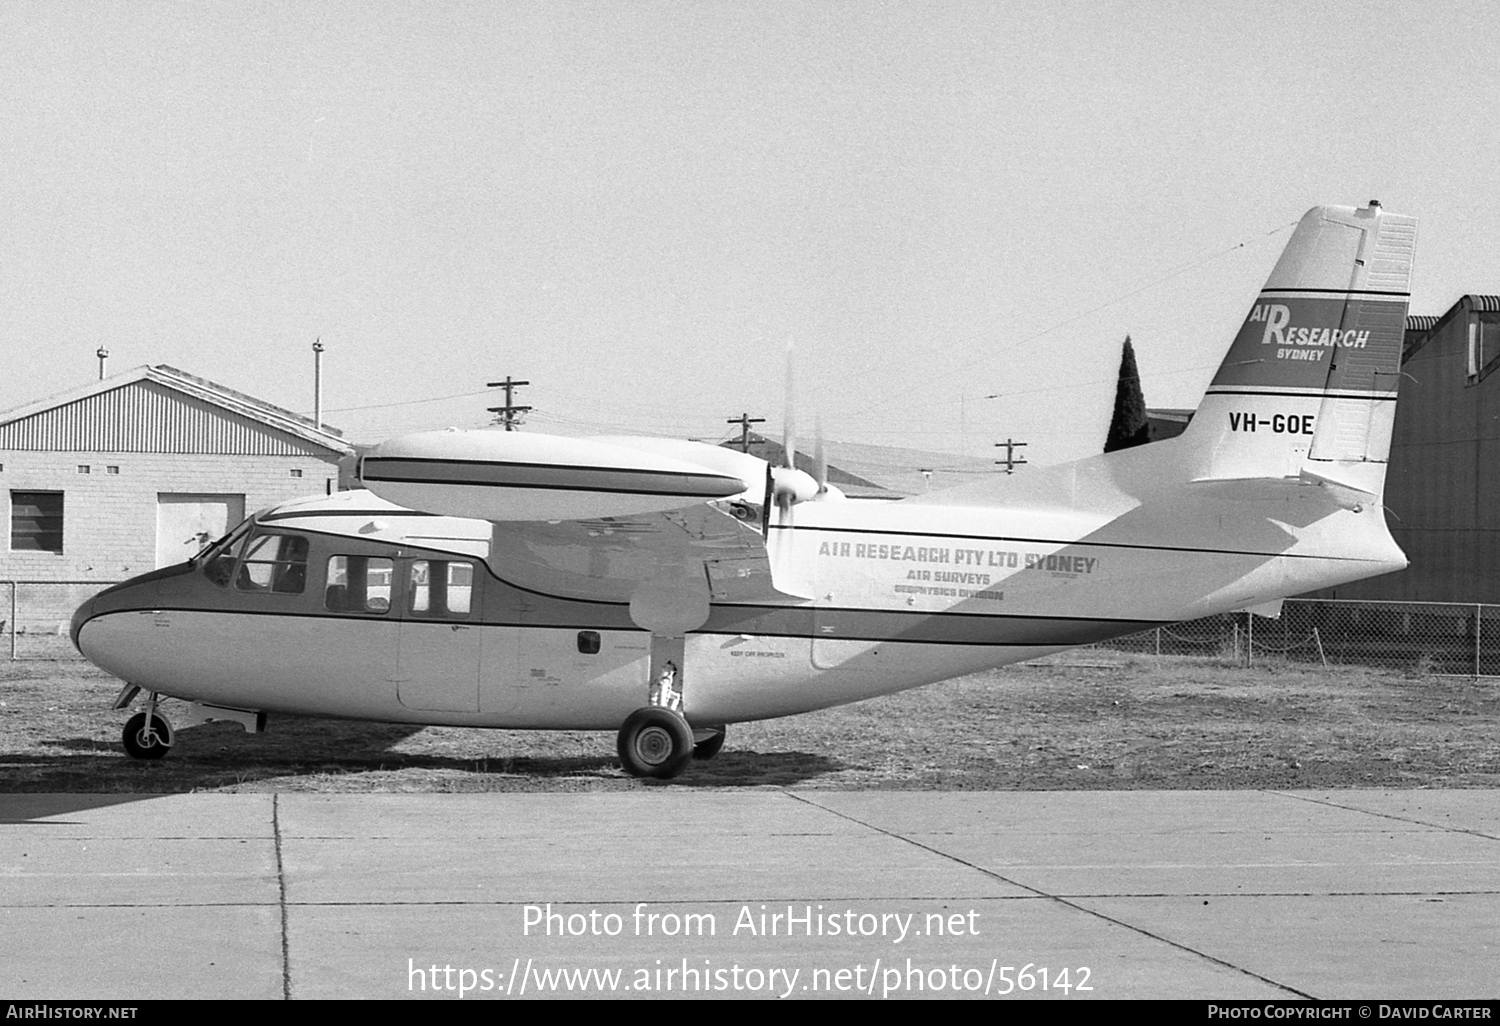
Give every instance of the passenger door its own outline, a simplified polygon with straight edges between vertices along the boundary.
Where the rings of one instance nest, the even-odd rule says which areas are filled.
[[[408,708],[431,711],[478,712],[482,649],[479,623],[484,575],[472,559],[418,558],[400,560],[397,564],[400,586],[391,599],[401,603],[397,682],[399,702]]]

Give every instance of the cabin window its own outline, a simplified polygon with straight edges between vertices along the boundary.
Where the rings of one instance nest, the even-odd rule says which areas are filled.
[[[386,614],[391,604],[391,590],[394,574],[394,564],[390,558],[340,555],[331,557],[328,564],[325,606],[329,611],[375,614]]]
[[[235,588],[246,591],[266,591],[285,594],[299,594],[305,591],[308,548],[307,538],[295,535],[264,534],[253,537],[241,561]]]
[[[12,491],[10,495],[11,505],[11,536],[10,547],[12,551],[39,551],[63,554],[63,527],[64,493],[59,491]]]
[[[410,616],[418,618],[468,618],[472,608],[473,564],[467,561],[415,560],[411,563],[407,590]]]
[[[601,636],[597,631],[578,631],[577,640],[577,647],[579,652],[583,654],[598,654],[601,647]]]

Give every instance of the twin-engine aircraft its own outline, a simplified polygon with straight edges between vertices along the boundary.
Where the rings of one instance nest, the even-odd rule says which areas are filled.
[[[1381,500],[1394,415],[1416,222],[1371,205],[1316,208],[1305,214],[1236,337],[1187,431],[1175,439],[897,501],[849,499],[806,473],[712,445],[645,438],[576,439],[494,431],[427,432],[388,440],[362,459],[363,490],[293,502],[258,513],[190,561],[105,589],[77,610],[71,636],[85,657],[126,681],[117,709],[146,692],[145,708],[126,723],[123,744],[134,757],[160,758],[174,739],[159,704],[165,696],[189,701],[188,720],[234,719],[257,731],[271,712],[475,727],[616,730],[622,766],[632,774],[668,778],[720,750],[728,724],[830,707],[1213,613],[1248,609],[1274,615],[1283,597],[1404,568],[1406,560],[1387,530]]]

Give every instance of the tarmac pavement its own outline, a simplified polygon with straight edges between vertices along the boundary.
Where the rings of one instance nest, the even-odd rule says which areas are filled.
[[[837,792],[761,789],[706,793],[662,787],[624,793],[0,795],[0,999],[361,998],[460,1000],[554,996],[972,997],[1269,999],[1494,999],[1500,996],[1500,808],[1496,791],[1176,792]]]

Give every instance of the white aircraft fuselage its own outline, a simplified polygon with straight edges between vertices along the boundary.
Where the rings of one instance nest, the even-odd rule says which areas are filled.
[[[782,716],[850,702],[1213,613],[1275,605],[1281,598],[1403,568],[1407,562],[1389,535],[1380,502],[1394,408],[1415,222],[1371,208],[1309,211],[1250,313],[1187,431],[1176,439],[898,501],[847,498],[713,445],[643,439],[569,440],[496,432],[438,433],[395,440],[365,458],[363,474],[371,490],[292,502],[261,513],[195,559],[107,589],[78,609],[72,632],[80,651],[102,668],[151,692],[220,707],[417,723],[519,728],[615,729],[642,705],[668,654],[680,674],[681,712],[694,727]]]
[[[724,723],[787,715],[866,698],[1196,617],[1269,603],[1274,599],[1402,568],[1406,562],[1391,540],[1379,507],[1356,512],[1331,506],[1316,486],[1288,485],[1286,495],[1248,500],[1184,482],[1143,502],[1116,487],[1090,513],[1067,507],[990,508],[857,499],[799,504],[793,525],[769,531],[773,565],[785,566],[812,599],[713,603],[708,621],[688,634],[684,709],[690,721]],[[252,517],[248,530],[307,538],[308,580],[300,593],[278,592],[210,579],[211,557],[155,572],[102,593],[79,611],[79,648],[114,675],[168,695],[228,706],[385,720],[501,727],[613,729],[642,701],[648,673],[650,635],[632,622],[628,602],[570,598],[566,586],[549,591],[531,563],[525,585],[507,579],[504,562],[490,563],[495,526],[491,522],[413,513],[360,491],[284,505]],[[377,611],[327,609],[328,563],[339,555],[388,561],[387,605]],[[463,614],[412,615],[412,564],[459,563],[470,579],[471,597]],[[1069,491],[1096,484],[1088,470],[1130,462],[1145,481],[1174,453],[1174,440],[1079,464]],[[1024,479],[1009,478],[1023,500],[1039,498]],[[598,652],[580,651],[584,631],[599,635]]]

